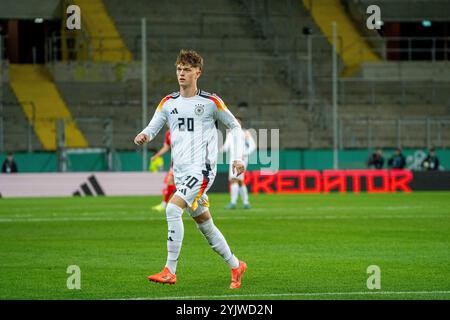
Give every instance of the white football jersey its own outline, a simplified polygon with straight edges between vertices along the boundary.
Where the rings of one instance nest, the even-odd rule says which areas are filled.
[[[237,141],[234,145],[235,153],[235,160],[242,160],[244,148],[241,137],[242,131],[239,123],[223,102],[219,97],[201,90],[198,90],[195,96],[187,98],[181,96],[179,92],[173,93],[162,99],[155,112],[148,126],[141,132],[153,139],[164,125],[168,123],[170,128],[171,136],[171,152],[173,163],[174,177],[181,177],[193,173],[200,173],[205,170],[215,175],[217,167],[218,145],[217,120],[219,120],[232,130],[233,135]]]

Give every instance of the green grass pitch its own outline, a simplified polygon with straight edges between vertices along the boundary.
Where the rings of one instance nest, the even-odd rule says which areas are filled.
[[[240,290],[229,290],[230,273],[225,263],[209,246],[188,214],[184,212],[185,236],[177,273],[177,284],[172,286],[147,282],[147,276],[160,271],[165,264],[167,228],[164,213],[151,212],[150,207],[160,201],[161,197],[117,197],[30,199],[0,199],[0,299],[255,299],[450,299],[450,193],[416,193],[406,194],[255,195],[251,196],[253,210],[224,210],[229,198],[227,194],[210,194],[211,210],[216,224],[222,231],[235,254],[247,262],[248,268]],[[78,265],[81,271],[81,290],[69,290],[66,285],[68,265]],[[366,283],[369,275],[366,268],[371,265],[378,265],[381,271],[381,289],[368,290]]]

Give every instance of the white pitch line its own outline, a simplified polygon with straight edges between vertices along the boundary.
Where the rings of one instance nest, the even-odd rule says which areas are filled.
[[[116,218],[96,217],[50,217],[48,218],[27,218],[23,219],[5,218],[6,219],[0,218],[0,223],[17,222],[54,222],[77,221],[138,221],[155,220],[159,220],[163,221],[163,218],[153,219],[155,218],[139,217]]]
[[[410,215],[389,215],[367,216],[335,216],[329,215],[325,216],[321,215],[313,216],[277,216],[273,217],[261,216],[239,216],[218,216],[213,219],[218,220],[260,220],[258,221],[266,220],[270,221],[277,220],[356,220],[360,219],[364,220],[379,219],[435,219],[450,218],[450,216],[444,215],[422,215],[418,216]],[[152,216],[144,217],[146,216],[138,217],[93,217],[83,216],[65,217],[51,216],[53,217],[35,218],[22,217],[20,218],[16,217],[0,218],[0,223],[23,222],[55,222],[78,221],[165,221],[165,216],[158,217]],[[189,220],[190,218],[186,215],[183,220]]]
[[[350,211],[373,210],[383,210],[394,211],[411,210],[434,209],[438,210],[443,208],[436,206],[355,206],[343,207],[339,206],[335,207],[331,206],[319,206],[315,207],[295,207],[281,208],[277,207],[253,208],[249,212],[282,211],[284,212],[289,211],[303,212],[308,211]],[[93,211],[93,207],[90,207],[91,211],[76,211],[81,209],[86,210],[86,209],[78,207],[76,209],[72,208],[62,208],[58,209],[58,212],[53,212],[52,215],[55,215],[68,212],[71,213],[76,212],[76,214],[84,215],[88,215],[93,213],[98,214],[130,214],[130,211],[116,210],[121,207],[123,207],[114,205],[115,211],[110,210],[108,211]],[[41,208],[9,208],[4,210],[0,207],[0,218],[3,214],[3,210],[7,216],[31,216],[33,211],[45,211]],[[133,213],[150,213],[147,211],[133,210]],[[213,210],[225,211],[224,209],[220,207],[214,207]],[[243,212],[238,209],[234,211],[226,211],[231,213],[236,212]],[[23,213],[11,214],[13,212],[27,212]],[[131,207],[127,207],[128,210]]]
[[[305,293],[291,293],[269,294],[244,294],[222,295],[194,296],[178,296],[156,297],[155,298],[147,297],[130,298],[116,299],[119,300],[150,300],[185,299],[205,299],[209,300],[212,298],[228,298],[251,297],[274,297],[305,296],[305,297],[312,296],[334,296],[357,295],[434,295],[449,294],[450,296],[450,291],[366,291],[362,292],[327,292]]]
[[[328,206],[306,207],[276,207],[256,208],[252,208],[250,212],[273,211],[297,211],[301,212],[306,211],[349,211],[372,210],[385,210],[394,211],[431,209],[442,209],[442,207],[436,206],[360,206],[356,205],[354,206],[348,206],[344,207],[340,206]],[[15,212],[25,212],[29,213],[35,211],[45,211],[41,208],[8,208],[4,210],[0,206],[0,212],[3,211],[10,213]],[[73,212],[81,209],[84,210],[88,209],[93,210],[93,207],[78,207],[76,209],[72,208],[60,208],[58,212]],[[129,211],[98,211],[96,212],[109,213],[116,213],[129,214]],[[221,207],[213,207],[213,210],[225,211],[225,209]],[[115,210],[122,208],[131,209],[127,207],[114,205]],[[234,211],[227,210],[226,212],[242,212],[239,208]],[[85,212],[89,213],[89,211],[81,211],[80,214]],[[105,208],[101,207],[99,208],[103,209]]]

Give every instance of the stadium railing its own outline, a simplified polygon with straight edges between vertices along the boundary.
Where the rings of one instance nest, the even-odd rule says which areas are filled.
[[[338,100],[340,104],[348,105],[365,103],[370,104],[394,104],[407,105],[412,103],[416,104],[431,105],[445,105],[449,100],[449,95],[448,91],[449,83],[431,80],[411,80],[367,79],[359,78],[339,78],[339,85]],[[323,94],[329,98],[331,95],[331,78],[323,77],[315,80],[317,86],[321,88]]]
[[[450,118],[444,117],[392,115],[388,114],[382,118],[376,114],[363,116],[352,115],[347,112],[339,116],[338,135],[339,149],[354,149],[380,147],[389,148],[401,147],[420,148],[428,148],[432,146],[440,148],[450,148]],[[292,105],[300,112],[282,112],[283,107],[287,107],[291,101],[278,101],[274,104],[283,106],[278,109],[271,108],[272,113],[277,115],[269,119],[269,113],[266,109],[263,117],[251,119],[247,122],[247,127],[252,129],[271,128],[280,129],[280,147],[287,145],[291,147],[316,148],[320,146],[308,140],[312,137],[331,136],[331,130],[327,133],[325,129],[319,127],[310,127],[308,115],[301,105]],[[120,123],[121,128],[114,127],[114,119],[81,117],[72,119],[82,129],[90,144],[90,148],[114,151],[115,150],[132,150],[131,138],[136,131],[137,124]],[[0,125],[0,139],[6,142],[6,150],[11,151],[34,152],[43,150],[36,139],[32,123],[0,114],[0,124],[7,122],[16,124],[14,130],[5,131],[5,126]],[[325,120],[331,128],[331,118],[328,112],[323,114]],[[295,139],[297,144],[289,142],[283,143],[283,138]],[[326,147],[328,142],[323,142],[319,145]],[[45,119],[55,122],[60,119]],[[329,140],[329,147],[331,147],[331,140]],[[309,131],[313,128],[314,134]],[[322,135],[317,136],[320,131]]]
[[[339,128],[338,132],[340,149],[359,148],[367,147],[369,149],[379,147],[388,147],[393,148],[397,147],[424,148],[436,147],[443,148],[450,148],[450,118],[434,117],[413,117],[381,118],[373,116],[362,117],[346,115],[339,117]]]
[[[364,39],[373,45],[376,44],[372,48],[378,56],[382,58],[385,61],[410,61],[425,60],[429,61],[450,60],[450,37],[385,37],[381,38],[377,37],[365,37]],[[358,46],[362,49],[361,42],[353,42],[343,48],[344,51],[352,49],[353,47]],[[360,54],[361,57],[364,50],[357,50]]]
[[[5,38],[0,32],[0,152],[4,152],[4,138],[3,134],[4,128],[3,105],[4,104],[3,99],[3,88],[5,80],[6,79],[4,79],[7,74],[6,69],[4,65],[5,42]]]
[[[52,124],[57,128],[58,121],[63,121],[65,125],[73,122],[82,128],[82,132],[89,137],[90,147],[97,148],[105,148],[114,149],[114,123],[113,119],[107,118],[89,118],[81,117],[69,119],[57,118],[45,118],[33,116],[29,121],[24,121],[24,116],[20,117],[16,114],[8,113],[0,113],[0,141],[4,143],[4,150],[32,152],[43,150],[36,136],[34,128],[37,118],[40,123]],[[13,124],[15,130],[7,130],[7,124],[10,129]],[[23,105],[32,107],[32,103],[27,103]],[[54,138],[58,140],[56,132]],[[21,106],[11,106],[17,108]]]
[[[123,47],[119,48],[107,48],[103,46],[103,43],[111,40],[121,39],[117,37],[90,37],[80,41],[79,37],[67,35],[62,36],[60,35],[53,35],[48,40],[46,46],[46,63],[49,63],[57,61],[67,61],[71,60],[90,61],[94,61],[94,56],[101,56],[108,52],[119,52],[124,58],[128,49]]]

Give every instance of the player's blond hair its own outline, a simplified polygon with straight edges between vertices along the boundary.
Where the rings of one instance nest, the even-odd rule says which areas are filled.
[[[177,66],[180,64],[189,65],[193,67],[198,67],[201,71],[203,67],[203,58],[196,51],[192,50],[188,50],[182,49],[179,53],[176,61],[175,66]]]

